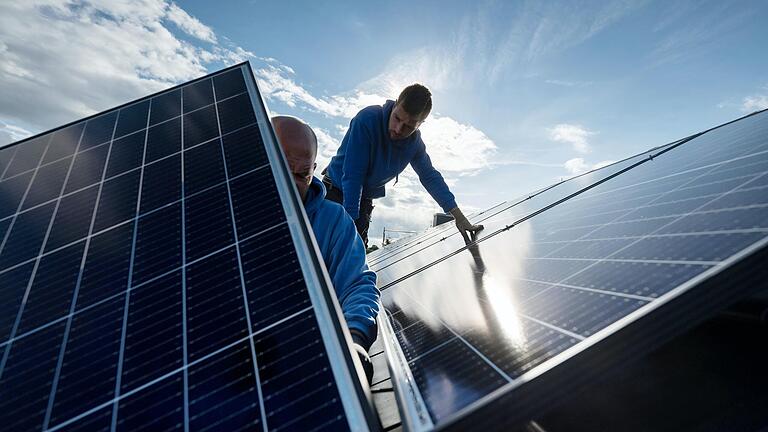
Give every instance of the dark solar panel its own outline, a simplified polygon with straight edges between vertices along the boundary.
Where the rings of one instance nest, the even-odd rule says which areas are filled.
[[[350,371],[355,369],[342,335],[337,306],[330,300],[328,281],[304,236],[308,232],[248,66],[241,65],[0,150],[0,424],[9,430],[169,430],[239,430],[245,428],[311,430],[342,430],[374,424]]]
[[[510,423],[529,420],[582,383],[640,354],[754,290],[765,286],[768,218],[768,113],[763,112],[639,156],[559,185],[479,220],[486,226],[476,243],[467,247],[459,236],[447,231],[420,246],[381,254],[376,267],[394,339],[387,341],[400,375],[400,392],[413,413],[406,416],[415,430],[434,427],[503,428]]]

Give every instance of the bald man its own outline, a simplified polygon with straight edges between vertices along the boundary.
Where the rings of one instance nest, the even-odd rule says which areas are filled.
[[[297,118],[284,116],[276,116],[271,119],[276,134],[285,155],[294,182],[301,198],[323,258],[332,281],[354,343],[370,384],[373,369],[367,352],[376,337],[376,323],[375,318],[379,310],[379,292],[376,286],[376,275],[367,267],[364,245],[356,230],[355,224],[341,205],[325,199],[326,190],[322,182],[313,176],[316,167],[317,141],[315,134],[309,126]]]

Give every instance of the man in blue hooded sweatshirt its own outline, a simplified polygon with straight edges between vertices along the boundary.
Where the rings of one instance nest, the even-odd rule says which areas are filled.
[[[340,205],[324,199],[326,191],[322,182],[313,176],[316,167],[317,139],[311,128],[299,119],[286,116],[276,116],[271,119],[275,133],[286,157],[291,174],[301,198],[327,269],[331,278],[357,352],[370,383],[373,370],[367,351],[375,340],[377,331],[375,318],[379,310],[379,292],[376,286],[376,275],[367,266],[364,246],[356,232],[354,223]]]
[[[418,129],[432,109],[431,93],[424,85],[413,84],[403,90],[396,101],[389,100],[382,106],[375,105],[364,108],[351,120],[350,126],[336,154],[325,171],[323,180],[328,190],[326,198],[342,204],[354,221],[359,234],[367,247],[368,240],[367,233],[373,208],[372,199],[385,197],[385,184],[399,175],[410,163],[426,190],[444,211],[452,214],[458,229],[467,242],[483,227],[469,222],[457,205],[454,196],[450,191],[441,174],[433,167]]]

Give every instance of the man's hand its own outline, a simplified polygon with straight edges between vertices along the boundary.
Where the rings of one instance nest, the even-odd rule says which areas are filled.
[[[454,217],[455,223],[466,244],[476,239],[477,232],[483,229],[483,225],[472,225],[469,221],[464,215],[460,209],[457,207],[450,210],[450,214]]]
[[[357,343],[353,343],[353,346],[358,355],[367,379],[369,386],[372,382],[373,374],[373,366],[367,351],[365,348]]]
[[[353,344],[352,345],[360,360],[369,385],[372,383],[373,373],[373,365],[368,354],[366,346],[370,346],[371,342],[368,342],[364,334],[360,330],[354,329],[349,329]],[[374,332],[376,331],[374,327]]]

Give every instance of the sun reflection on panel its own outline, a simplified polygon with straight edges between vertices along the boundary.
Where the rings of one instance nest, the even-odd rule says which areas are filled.
[[[446,325],[459,334],[469,331],[474,331],[503,342],[518,351],[526,351],[527,341],[516,295],[516,281],[523,277],[524,261],[530,249],[531,229],[529,223],[524,223],[505,233],[505,247],[491,250],[483,250],[483,243],[475,244],[454,257],[411,278],[387,291],[384,297],[385,306],[389,303],[393,303],[408,316],[424,323],[433,331],[439,331]]]
[[[494,317],[488,317],[490,327],[491,321],[495,321],[505,340],[516,349],[520,351],[527,351],[527,341],[515,299],[510,284],[506,283],[492,275],[486,274],[483,277],[483,288]]]

